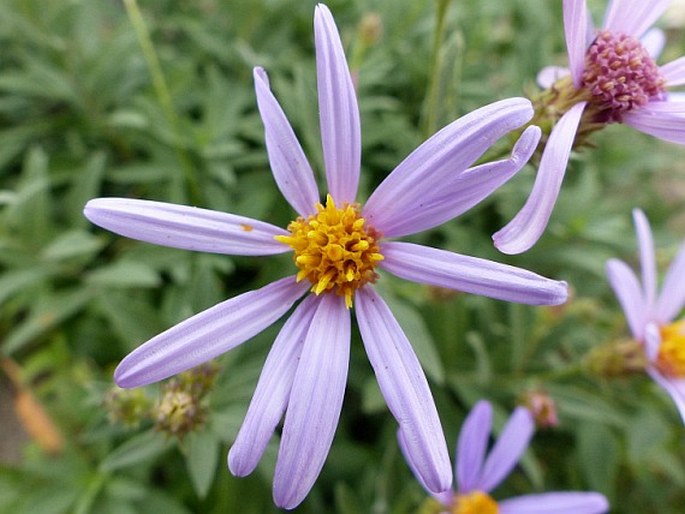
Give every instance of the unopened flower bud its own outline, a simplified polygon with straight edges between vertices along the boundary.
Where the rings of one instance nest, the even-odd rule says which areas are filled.
[[[367,12],[362,18],[358,25],[359,37],[362,44],[367,47],[373,46],[381,37],[383,30],[382,20],[379,14],[375,12]]]
[[[114,424],[120,424],[129,428],[135,428],[144,420],[150,418],[151,401],[143,389],[124,389],[114,386],[106,392],[103,402],[110,422]]]
[[[533,390],[525,392],[520,402],[530,411],[534,418],[537,427],[544,428],[553,427],[559,424],[555,402],[551,396],[542,390]]]
[[[206,418],[206,411],[190,393],[173,389],[169,389],[163,395],[156,409],[156,429],[179,438],[182,438],[190,432],[203,425]]]
[[[592,373],[600,376],[609,377],[614,377],[627,376],[636,373],[643,373],[647,364],[647,359],[643,347],[639,342],[632,340],[623,340],[619,341],[614,341],[600,346],[590,351],[585,358],[585,366]]]

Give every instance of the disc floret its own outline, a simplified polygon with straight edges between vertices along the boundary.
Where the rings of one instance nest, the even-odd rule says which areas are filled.
[[[644,106],[651,101],[665,98],[665,80],[662,76],[658,67],[638,38],[626,34],[601,31],[586,52],[585,67],[582,77],[582,85],[591,95],[590,103],[596,117],[601,117],[603,122],[622,122],[622,114]]]
[[[378,242],[380,234],[366,224],[366,220],[361,215],[357,204],[344,204],[341,208],[337,207],[332,197],[328,194],[325,206],[320,203],[316,205],[317,212],[306,219],[299,217],[288,226],[291,236],[276,236],[277,240],[293,248],[294,252],[293,258],[298,269],[297,282],[307,279],[313,284],[311,291],[317,295],[327,292],[333,292],[344,297],[347,308],[351,307],[355,290],[370,282],[375,282],[378,276],[375,270],[377,263],[383,259]]]
[[[677,378],[685,378],[685,320],[666,325],[661,327],[661,343],[657,360],[657,365],[662,372],[667,376]]]
[[[452,511],[453,514],[498,514],[499,510],[497,502],[489,495],[481,491],[474,491],[469,493],[457,496]]]

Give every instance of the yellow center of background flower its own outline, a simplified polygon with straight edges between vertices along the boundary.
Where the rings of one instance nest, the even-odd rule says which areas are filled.
[[[365,219],[361,217],[358,206],[346,204],[340,209],[335,204],[332,197],[328,194],[325,207],[321,203],[316,204],[317,213],[306,219],[299,217],[288,226],[291,236],[275,236],[277,240],[293,248],[294,252],[293,260],[299,269],[297,276],[298,282],[306,278],[313,284],[311,291],[318,295],[324,292],[332,291],[345,298],[346,307],[351,308],[354,291],[369,282],[374,282],[378,277],[374,270],[378,262],[383,260],[378,243],[380,236],[373,228],[365,226]]]
[[[453,514],[497,514],[500,512],[496,501],[491,498],[488,494],[480,491],[475,491],[464,495],[459,495],[456,500],[452,510]]]
[[[661,327],[661,334],[662,342],[659,351],[657,362],[658,367],[665,375],[673,377],[685,377],[685,319],[681,321],[667,325]]]

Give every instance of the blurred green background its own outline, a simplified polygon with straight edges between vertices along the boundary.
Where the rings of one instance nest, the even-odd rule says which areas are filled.
[[[226,452],[242,421],[262,364],[280,323],[219,359],[201,393],[192,397],[197,415],[189,426],[177,426],[168,417],[169,395],[184,391],[190,376],[127,394],[113,388],[112,371],[119,360],[142,341],[198,311],[291,272],[289,257],[250,258],[200,254],[135,242],[93,227],[81,214],[86,200],[100,196],[122,196],[188,204],[255,217],[284,227],[295,215],[277,191],[270,173],[252,83],[252,67],[263,66],[315,169],[323,170],[317,112],[312,20],[315,2],[286,0],[140,0],[140,19],[133,3],[113,0],[4,0],[0,4],[0,352],[0,512],[36,514],[241,513],[277,512],[270,495],[277,443],[274,439],[256,473],[245,479],[232,478],[225,465]],[[608,495],[615,513],[682,514],[685,503],[685,429],[672,401],[644,375],[609,377],[587,371],[588,351],[629,335],[623,317],[604,276],[604,261],[613,256],[637,263],[630,209],[641,206],[653,224],[662,272],[685,236],[685,150],[613,125],[591,139],[596,146],[574,155],[547,233],[533,250],[516,258],[500,255],[489,238],[522,206],[536,173],[531,165],[475,210],[413,240],[524,267],[572,284],[572,300],[558,308],[534,308],[422,287],[384,275],[378,284],[417,351],[430,381],[451,449],[469,407],[482,397],[495,402],[497,430],[517,403],[531,393],[545,392],[556,402],[559,425],[539,430],[520,467],[493,493],[496,498],[552,490],[596,490]],[[363,132],[362,199],[419,143],[450,120],[494,100],[536,92],[535,73],[544,65],[566,63],[560,0],[465,0],[450,2],[402,0],[329,1],[357,80]],[[316,486],[295,513],[415,513],[425,498],[397,449],[394,421],[383,401],[356,331],[343,413],[330,454]],[[683,18],[674,8],[662,21],[669,40],[662,62],[684,55]],[[438,5],[447,5],[444,32],[434,45]],[[595,2],[591,10],[600,17],[605,2]]]

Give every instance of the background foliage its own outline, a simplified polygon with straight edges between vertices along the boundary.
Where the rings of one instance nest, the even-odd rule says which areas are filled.
[[[316,168],[322,170],[315,91],[312,19],[314,2],[285,0],[141,0],[142,20],[155,50],[152,54],[122,2],[111,0],[6,0],[0,3],[0,348],[5,376],[2,383],[17,403],[0,420],[6,443],[0,471],[0,512],[53,514],[275,512],[269,489],[277,446],[274,440],[256,473],[245,479],[232,478],[225,466],[225,454],[239,427],[277,325],[219,359],[220,373],[204,400],[205,422],[181,439],[158,431],[149,415],[130,414],[131,426],[113,418],[111,371],[124,354],[158,332],[214,303],[282,276],[290,265],[287,256],[258,259],[199,254],[134,242],[90,226],[81,213],[86,200],[98,196],[123,196],[189,204],[261,218],[284,227],[293,215],[271,179],[252,84],[252,66],[267,68],[275,91]],[[519,265],[573,284],[573,298],[560,308],[531,308],[463,294],[450,294],[383,277],[379,283],[423,361],[451,447],[467,410],[481,397],[495,402],[497,428],[526,391],[546,391],[556,402],[561,424],[538,432],[522,464],[496,492],[496,497],[548,490],[599,490],[608,496],[616,513],[680,513],[685,502],[685,452],[682,423],[671,400],[644,376],[610,378],[588,374],[582,364],[591,348],[628,336],[626,324],[605,279],[603,265],[610,256],[637,261],[630,209],[641,206],[653,222],[662,270],[685,235],[685,150],[613,125],[592,139],[597,146],[574,156],[547,234],[533,250],[517,258],[499,255],[489,239],[523,204],[535,174],[530,166],[481,206],[443,227],[415,237],[456,251]],[[331,0],[328,4],[336,17],[358,84],[363,132],[362,197],[426,136],[458,116],[494,100],[535,91],[534,77],[541,66],[565,61],[560,0],[464,0],[450,4],[438,54],[433,53],[437,3],[408,0]],[[415,513],[425,497],[397,450],[394,421],[383,402],[356,333],[342,418],[330,455],[315,488],[296,513]],[[664,22],[669,40],[664,60],[685,54],[681,17],[674,9]],[[168,385],[149,387],[133,399],[154,410]],[[590,4],[598,16],[604,2]]]

